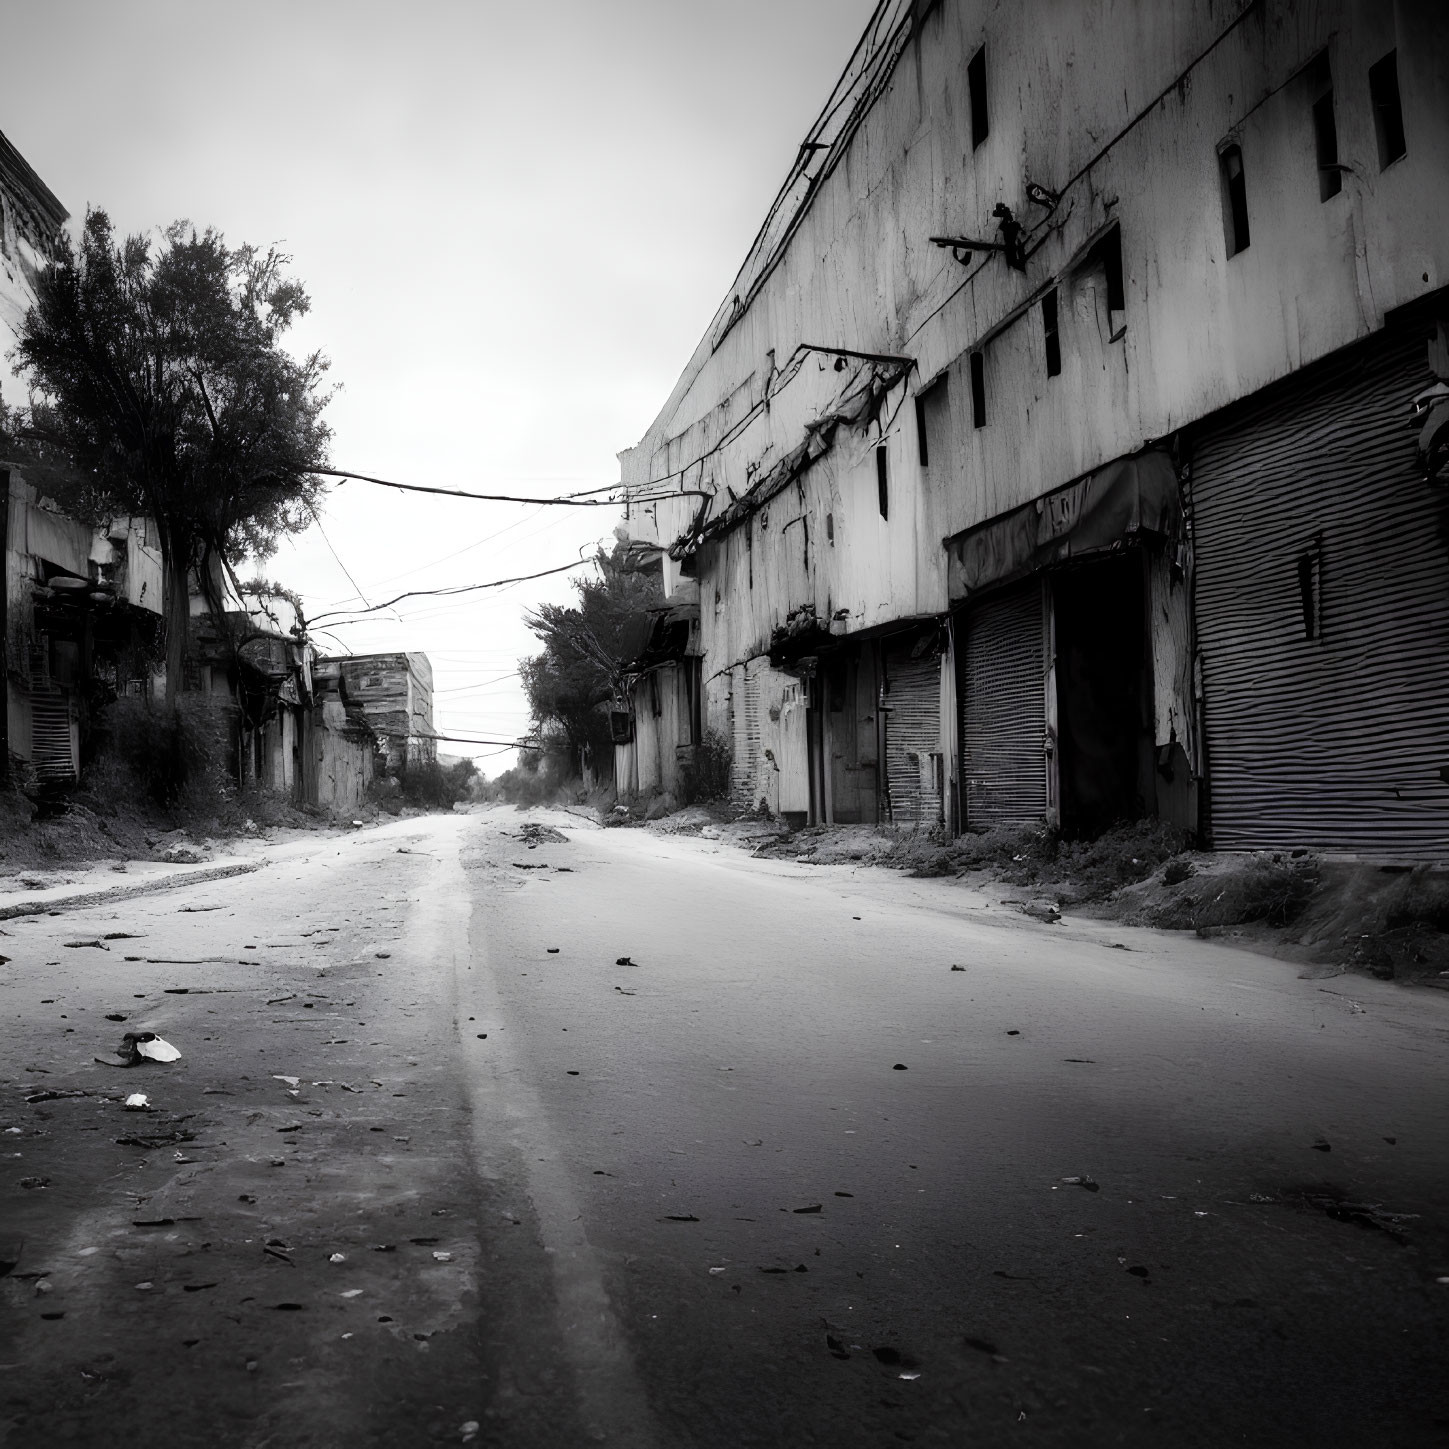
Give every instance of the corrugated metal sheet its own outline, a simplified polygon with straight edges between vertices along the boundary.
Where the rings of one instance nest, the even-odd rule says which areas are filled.
[[[1195,439],[1192,487],[1197,556],[1195,607],[1202,662],[1212,836],[1219,848],[1303,846],[1429,860],[1449,855],[1449,786],[1439,777],[1449,758],[1449,499],[1416,476],[1408,402],[1428,378],[1422,335],[1377,340],[1238,411]],[[1305,559],[1320,628],[1306,638],[1300,561]]]
[[[962,778],[967,826],[1034,822],[1043,818],[1047,811],[1044,623],[1042,583],[1035,578],[975,605],[966,612],[964,629],[958,634],[961,676]]]
[[[735,733],[734,767],[732,778],[732,798],[736,805],[752,810],[759,800],[759,770],[761,751],[760,669],[768,663],[762,657],[737,667],[735,674],[734,725]]]
[[[940,819],[941,799],[932,787],[937,775],[932,764],[940,749],[940,666],[935,651],[925,650],[920,657],[912,658],[912,649],[919,637],[914,635],[899,643],[886,646],[883,669],[890,688],[885,696],[886,786],[890,819],[897,824],[933,826]]]
[[[68,697],[58,690],[54,692],[34,693],[30,700],[32,720],[32,764],[37,777],[42,780],[75,780],[77,772],[74,731]]]

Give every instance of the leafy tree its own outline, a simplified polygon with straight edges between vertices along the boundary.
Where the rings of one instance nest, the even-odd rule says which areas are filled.
[[[167,701],[173,704],[183,673],[189,617],[189,576],[193,567],[209,591],[214,558],[227,564],[240,553],[269,556],[279,535],[306,527],[324,485],[312,470],[326,466],[330,430],[320,416],[332,393],[321,386],[328,363],[319,352],[297,359],[282,348],[279,338],[310,306],[303,286],[283,274],[290,259],[275,250],[227,246],[220,233],[176,222],[156,247],[139,235],[117,241],[106,212],[89,210],[80,240],[43,271],[15,353],[41,397],[22,433],[71,464],[72,488],[49,487],[82,518],[124,513],[148,514],[157,524],[165,566]],[[221,599],[207,598],[219,620]]]
[[[658,574],[626,568],[622,545],[609,554],[600,549],[595,559],[599,577],[576,580],[577,606],[545,604],[524,616],[528,626],[544,645],[542,653],[520,662],[520,671],[535,722],[545,745],[568,757],[570,766],[576,769],[586,744],[599,756],[611,748],[607,717],[597,707],[622,695],[626,664],[636,656],[645,640],[649,608],[661,602],[662,590]]]

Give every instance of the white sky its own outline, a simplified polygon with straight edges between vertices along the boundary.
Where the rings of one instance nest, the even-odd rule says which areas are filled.
[[[105,208],[121,231],[150,231],[180,217],[218,227],[232,243],[282,244],[314,302],[292,345],[323,348],[343,389],[328,410],[336,466],[410,482],[541,495],[616,481],[616,453],[639,439],[663,403],[728,286],[767,207],[870,14],[871,0],[559,0],[549,5],[338,0],[249,3],[52,0],[5,9],[0,127],[80,223],[88,204]],[[619,521],[614,510],[547,509],[430,499],[349,482],[332,493],[318,528],[283,544],[263,572],[304,594],[310,616],[357,601],[338,557],[371,603],[400,592],[524,574],[567,562]],[[338,632],[352,652],[421,648],[435,665],[435,721],[443,733],[512,741],[526,729],[529,711],[513,670],[538,647],[521,620],[527,606],[573,597],[565,576],[490,593],[409,603]],[[495,775],[514,755],[445,743]]]

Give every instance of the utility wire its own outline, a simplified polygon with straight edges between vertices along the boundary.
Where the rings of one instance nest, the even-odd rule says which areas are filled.
[[[389,608],[401,601],[412,597],[457,595],[480,590],[506,586],[593,565],[594,559],[590,557],[527,575],[479,583],[432,589],[406,591],[385,602],[355,610],[338,610],[322,614],[308,623],[314,624],[323,617],[337,619],[337,628],[343,623],[355,622],[355,619],[341,619],[340,615],[352,615],[361,616]]]
[[[620,507],[626,501],[621,497],[608,497],[602,498],[579,495],[550,498],[542,498],[517,495],[477,493],[473,491],[399,482],[337,469],[311,469],[314,474],[339,478],[343,480],[363,481],[403,491],[463,498],[480,501],[518,503],[548,506],[597,507]],[[614,484],[595,491],[618,493],[622,485]],[[679,492],[672,492],[661,497],[669,498],[689,495]],[[694,496],[714,496],[709,494],[700,493]],[[634,501],[655,501],[646,499]]]

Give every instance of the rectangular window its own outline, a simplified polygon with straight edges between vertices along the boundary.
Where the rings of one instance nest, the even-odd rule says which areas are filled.
[[[1340,193],[1342,189],[1342,175],[1338,161],[1338,146],[1331,71],[1327,51],[1321,53],[1310,63],[1305,72],[1312,112],[1320,197],[1321,203]]]
[[[984,366],[984,353],[974,352],[969,355],[973,424],[978,430],[986,425],[986,404]]]
[[[973,149],[980,147],[989,134],[989,118],[987,102],[985,48],[983,44],[968,63],[967,72],[970,102],[972,138]]]
[[[1322,634],[1321,605],[1322,539],[1319,534],[1310,548],[1299,554],[1297,561],[1297,569],[1303,632],[1303,637],[1307,640],[1320,639]]]
[[[754,584],[753,571],[753,523],[752,519],[747,518],[745,528],[745,544],[747,557],[748,587],[752,589]]]
[[[1407,153],[1395,50],[1391,52],[1369,68],[1369,83],[1378,147],[1379,162],[1381,170]]]
[[[1052,289],[1042,299],[1042,317],[1044,333],[1047,376],[1058,376],[1061,371],[1061,356],[1058,321],[1058,299],[1056,289]]]
[[[827,513],[825,520],[827,543],[833,548],[835,536],[833,513]]]
[[[920,466],[926,469],[929,465],[929,449],[926,418],[925,394],[917,394],[914,401],[918,446],[918,457]]]
[[[875,451],[879,512],[882,519],[888,519],[889,513],[888,470],[887,448],[885,444],[880,444]]]
[[[1235,144],[1221,148],[1219,157],[1227,250],[1227,255],[1231,257],[1247,249],[1250,243],[1249,222],[1243,161],[1240,147]]]

